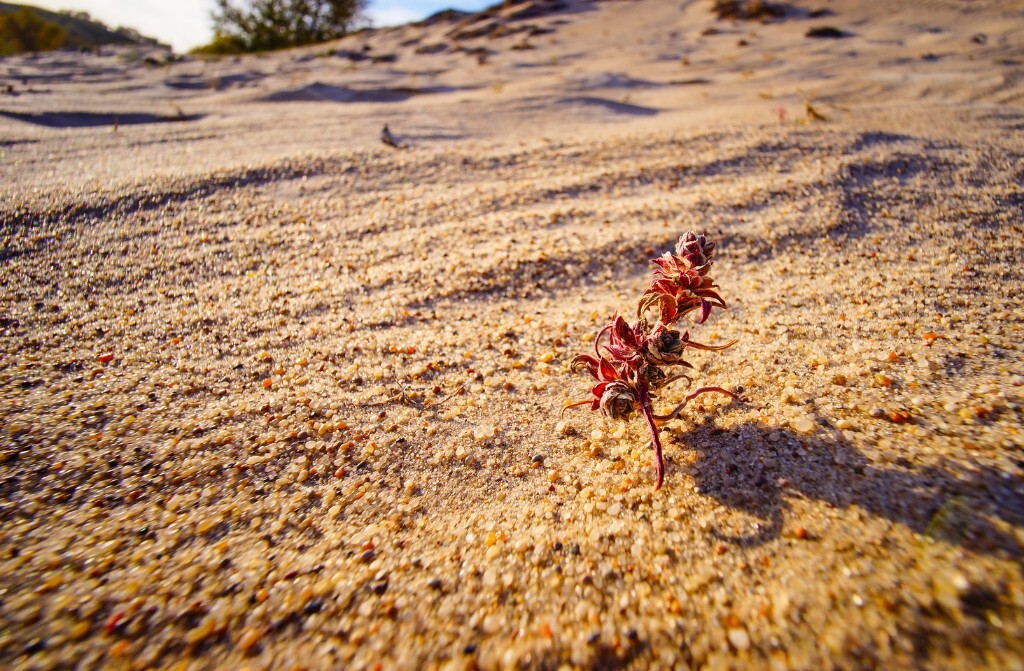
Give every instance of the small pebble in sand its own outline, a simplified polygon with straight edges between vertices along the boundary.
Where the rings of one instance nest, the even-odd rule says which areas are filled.
[[[958,611],[961,607],[961,596],[970,588],[970,583],[961,573],[953,571],[940,571],[932,577],[932,592],[935,600],[949,611]]]
[[[891,422],[896,423],[903,423],[909,421],[911,417],[910,413],[904,410],[891,410],[886,415]]]
[[[809,418],[803,417],[796,420],[792,425],[795,430],[804,433],[811,433],[815,428],[815,423]]]
[[[89,633],[91,626],[89,622],[83,621],[75,624],[71,629],[68,635],[73,640],[79,640],[85,637]]]
[[[257,645],[261,637],[259,632],[253,629],[245,629],[238,639],[237,646],[242,652],[249,652]]]
[[[729,641],[737,651],[745,651],[749,649],[751,641],[748,632],[742,628],[732,628],[728,630],[727,635]]]

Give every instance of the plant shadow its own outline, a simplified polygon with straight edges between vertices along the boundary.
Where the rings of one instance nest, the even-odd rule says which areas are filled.
[[[905,526],[914,532],[979,553],[1004,555],[1019,560],[1024,554],[1015,534],[1006,526],[1024,526],[1024,495],[1016,479],[995,468],[979,464],[974,466],[918,464],[901,455],[884,464],[874,461],[843,438],[816,435],[812,438],[791,430],[767,427],[752,421],[722,431],[707,422],[675,435],[672,441],[686,445],[700,444],[703,454],[694,465],[696,481],[702,494],[715,498],[724,506],[765,520],[750,534],[738,536],[716,531],[722,541],[753,548],[781,537],[790,502],[796,499],[816,500],[839,509],[858,507],[866,513]]]

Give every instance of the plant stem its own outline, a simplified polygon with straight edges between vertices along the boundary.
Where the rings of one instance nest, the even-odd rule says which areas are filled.
[[[662,447],[659,436],[653,413],[649,402],[644,402],[641,408],[642,413],[647,423],[650,433],[655,453],[656,471],[656,484],[653,491],[657,491],[662,487],[664,476],[664,465]]]
[[[671,412],[665,415],[652,416],[652,419],[662,422],[666,422],[676,418],[688,402],[703,393],[714,392],[725,394],[735,400],[739,399],[738,395],[734,393],[717,386],[708,386],[699,389],[689,395]]]

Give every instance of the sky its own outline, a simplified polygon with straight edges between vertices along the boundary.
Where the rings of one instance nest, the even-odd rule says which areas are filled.
[[[84,11],[111,27],[127,26],[170,45],[178,52],[184,52],[193,47],[209,42],[212,36],[210,13],[216,2],[211,0],[14,0],[22,4],[28,4],[52,10]],[[400,24],[421,19],[439,10],[451,7],[466,10],[477,10],[494,3],[498,0],[368,0],[367,14],[373,25],[379,27]]]

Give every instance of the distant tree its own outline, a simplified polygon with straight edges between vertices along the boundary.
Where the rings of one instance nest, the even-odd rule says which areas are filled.
[[[27,52],[42,51],[56,49],[63,45],[66,33],[59,25],[45,21],[32,11],[27,8],[22,8],[17,11],[0,15],[0,55],[6,55]]]
[[[80,21],[89,22],[93,22],[93,18],[92,18],[90,13],[84,11],[68,10],[60,10],[59,13],[63,14]]]
[[[240,5],[234,0],[217,0],[217,7],[213,13],[215,37],[212,43],[199,51],[216,52],[240,52],[270,50],[323,42],[341,37],[347,33],[365,5],[365,0],[247,0]]]

